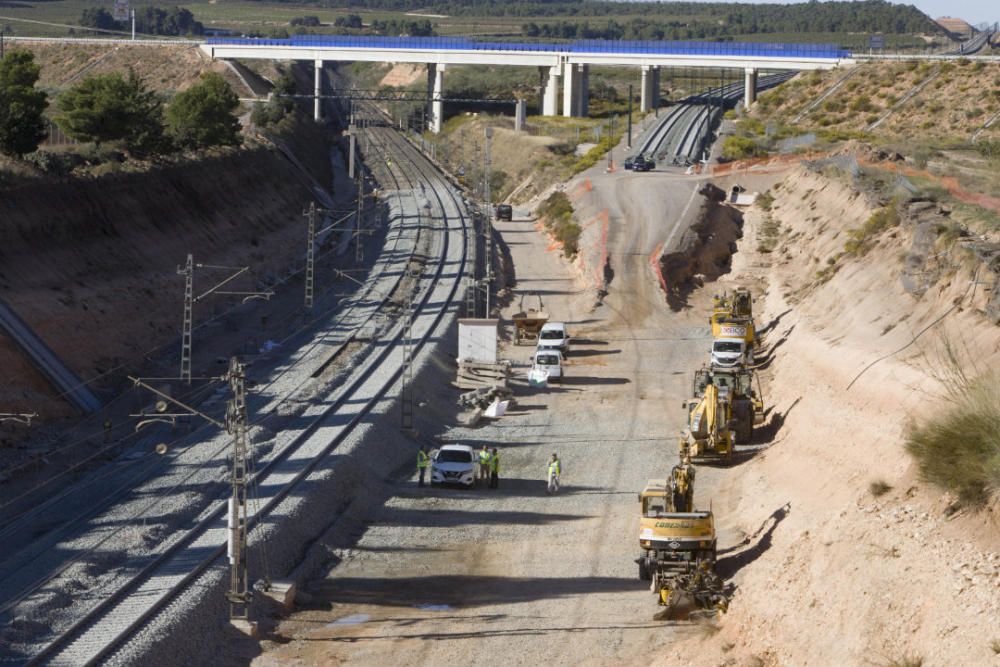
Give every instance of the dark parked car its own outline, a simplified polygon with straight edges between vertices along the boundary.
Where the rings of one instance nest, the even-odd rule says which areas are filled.
[[[632,169],[637,172],[641,171],[644,172],[655,168],[655,160],[646,157],[642,154],[638,154],[633,159]]]
[[[502,220],[511,221],[513,213],[512,206],[505,204],[501,204],[496,206],[495,216],[498,220]]]

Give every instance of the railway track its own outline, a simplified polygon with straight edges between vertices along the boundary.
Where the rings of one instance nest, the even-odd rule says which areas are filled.
[[[465,237],[471,224],[459,196],[426,164],[413,148],[389,129],[371,128],[373,143],[395,153],[392,166],[379,167],[384,188],[393,188],[403,229],[412,225],[418,233],[410,251],[398,252],[402,232],[384,255],[393,258],[380,273],[382,277],[396,269],[390,289],[378,289],[379,281],[368,280],[356,303],[370,302],[368,320],[384,307],[398,315],[398,303],[407,299],[396,290],[407,278],[415,287],[412,342],[418,351],[451,308],[467,264]],[[202,573],[224,560],[225,530],[224,504],[216,493],[189,530],[174,532],[171,540],[130,560],[130,568],[115,568],[118,578],[100,603],[80,612],[75,622],[58,628],[46,641],[25,648],[21,662],[29,664],[91,664],[110,656]],[[306,405],[295,417],[302,426],[290,441],[280,444],[261,460],[254,482],[260,492],[250,526],[263,522],[360,421],[376,402],[390,394],[400,372],[404,332],[401,322],[390,324],[379,340],[371,342],[346,387]],[[288,362],[309,378],[339,351],[320,355],[303,353]],[[350,320],[341,318],[332,330],[340,337],[339,345],[348,345],[366,316],[357,311]],[[50,588],[65,569],[54,577],[37,583],[21,602],[43,588]],[[329,338],[320,337],[310,349],[331,343]],[[218,453],[224,463],[226,442]],[[5,611],[17,614],[17,604]],[[215,456],[208,463],[219,465]],[[291,401],[286,393],[281,402]]]
[[[690,164],[698,160],[707,142],[709,133],[721,118],[721,107],[732,105],[742,96],[744,85],[740,83],[732,83],[712,92],[699,94],[686,98],[672,108],[641,144],[638,152],[647,155],[655,155],[658,161],[665,161],[671,164]],[[794,76],[795,72],[784,72],[760,78],[757,91],[762,91],[779,84]]]

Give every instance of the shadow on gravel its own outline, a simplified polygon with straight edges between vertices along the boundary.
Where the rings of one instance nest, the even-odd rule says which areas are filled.
[[[777,526],[790,513],[790,504],[787,503],[772,513],[753,534],[746,537],[738,544],[719,551],[720,558],[717,562],[717,572],[723,579],[730,579],[742,569],[756,560],[771,547],[773,534]]]
[[[662,622],[652,624],[637,624],[615,625],[548,627],[534,625],[514,628],[473,630],[469,631],[397,633],[393,632],[377,635],[370,634],[346,636],[316,637],[296,637],[294,641],[332,641],[352,643],[362,641],[412,639],[435,640],[480,639],[487,637],[510,637],[552,635],[559,633],[570,635],[591,631],[600,632],[656,628],[665,627]],[[447,617],[437,615],[429,617],[394,619],[384,619],[388,621],[395,621],[403,625],[413,625],[417,622],[447,620],[476,623],[481,623],[485,620],[501,620],[508,615],[482,615]]]
[[[319,582],[310,592],[316,603],[327,603],[357,605],[362,604],[411,608],[430,604],[459,606],[466,609],[473,606],[520,603],[574,596],[589,593],[607,593],[630,592],[636,590],[636,580],[629,578],[603,577],[512,577],[457,575],[444,575],[393,577],[337,577]],[[470,638],[483,635],[482,629],[466,633]]]
[[[562,513],[547,513],[523,511],[477,511],[450,509],[445,510],[392,508],[380,513],[371,524],[384,525],[415,526],[422,528],[448,528],[466,525],[475,526],[502,525],[545,525],[590,519],[590,515],[570,515]],[[501,477],[499,489],[482,489],[483,494],[490,493],[494,495],[509,495],[513,489],[507,488]],[[545,487],[540,480],[538,486]]]
[[[573,338],[571,342],[573,346],[579,345],[594,346],[609,345],[608,341],[602,340],[593,339],[589,339]]]
[[[627,378],[597,377],[565,376],[560,379],[558,384],[571,386],[590,385],[617,385],[630,384],[631,380]]]
[[[498,489],[490,489],[485,481],[472,488],[449,486],[418,487],[413,482],[404,492],[396,493],[397,497],[411,498],[424,497],[439,497],[451,499],[479,499],[491,496],[513,496],[538,497],[546,495],[547,481],[543,479],[505,478],[501,475]],[[615,492],[599,487],[576,485],[561,485],[558,495],[611,494]],[[584,516],[568,517],[557,515],[539,514],[544,520],[536,521],[501,521],[501,519],[526,513],[513,512],[495,516],[492,520],[485,520],[484,523],[548,523],[556,518],[563,520],[589,517]],[[627,495],[636,495],[631,490]],[[478,517],[480,513],[473,513]]]
[[[598,350],[583,350],[573,349],[568,353],[567,357],[571,359],[614,354],[620,354],[622,349]]]

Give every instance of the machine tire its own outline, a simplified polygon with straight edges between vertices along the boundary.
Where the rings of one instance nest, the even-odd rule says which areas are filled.
[[[753,410],[752,405],[748,402],[740,401],[733,404],[733,414],[738,423],[735,434],[738,443],[742,445],[749,444],[752,438],[753,428]]]
[[[646,564],[646,561],[644,557],[641,557],[638,564],[639,575],[639,579],[643,581],[650,581],[652,577]]]

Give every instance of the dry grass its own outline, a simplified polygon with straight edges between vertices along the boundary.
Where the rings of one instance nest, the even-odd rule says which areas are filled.
[[[983,506],[1000,485],[1000,372],[993,370],[971,378],[959,367],[955,367],[946,384],[947,400],[940,413],[910,427],[906,444],[907,449],[916,460],[923,478],[958,495],[960,501],[966,505]]]

